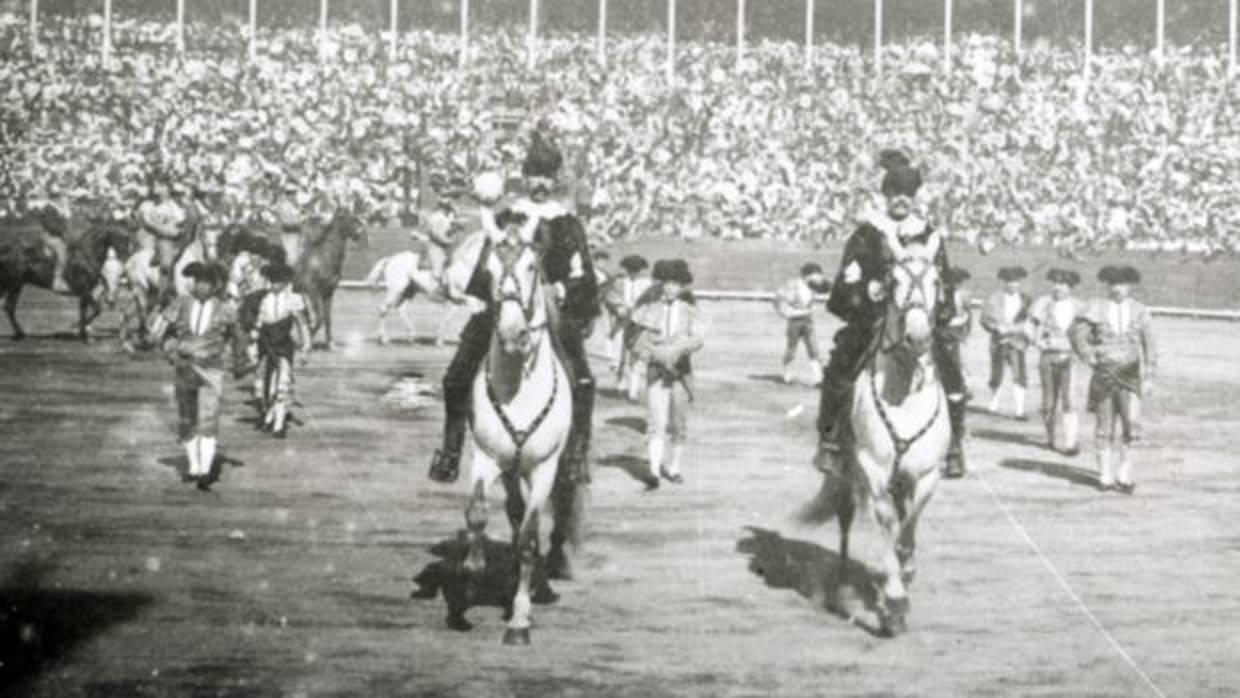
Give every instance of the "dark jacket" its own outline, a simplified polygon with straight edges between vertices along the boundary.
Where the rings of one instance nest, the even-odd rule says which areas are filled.
[[[861,224],[846,242],[839,272],[833,285],[827,307],[830,312],[848,324],[874,324],[881,318],[886,304],[885,300],[874,301],[869,295],[868,288],[871,281],[877,281],[887,289],[890,279],[890,273],[896,258],[896,252],[889,243],[887,235],[870,222]],[[940,279],[939,302],[934,311],[936,325],[943,326],[950,322],[953,313],[950,304],[941,301],[953,297],[955,291],[948,272],[950,268],[944,243],[940,242],[934,260]],[[906,244],[927,240],[934,232],[932,227],[926,224],[922,233],[905,239]],[[855,264],[860,273],[855,280],[848,280],[850,267]]]

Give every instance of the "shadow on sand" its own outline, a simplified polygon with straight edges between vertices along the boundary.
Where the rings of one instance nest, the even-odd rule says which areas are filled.
[[[233,468],[245,468],[245,463],[225,454],[217,453],[206,480],[208,485],[218,482],[226,466]],[[182,454],[174,456],[166,456],[157,460],[163,466],[173,469],[183,481],[188,481],[188,475],[189,465],[187,456]]]
[[[783,386],[785,385],[782,374],[752,374],[747,376],[747,379],[753,381],[770,383]]]
[[[1045,446],[1043,440],[1038,437],[1020,433],[984,428],[978,429],[970,429],[969,432],[975,438],[1019,445],[1036,447]]]
[[[645,434],[647,426],[645,418],[634,416],[619,416],[606,419],[606,424],[610,426],[616,426],[629,429],[639,434]]]
[[[738,552],[750,556],[749,570],[773,589],[789,589],[835,616],[850,622],[876,638],[882,636],[878,625],[870,622],[877,612],[876,586],[882,584],[882,575],[853,560],[849,559],[846,573],[841,577],[840,555],[817,544],[806,541],[785,538],[776,531],[746,526],[748,536],[738,541],[736,548]],[[869,618],[864,620],[859,616],[863,611]]]
[[[625,454],[612,454],[596,460],[596,464],[601,467],[615,468],[623,471],[637,482],[645,483],[650,471],[647,461],[641,457]]]
[[[109,627],[131,620],[153,600],[149,595],[130,593],[105,593],[41,588],[43,579],[49,571],[46,567],[31,563],[22,563],[17,566],[0,586],[0,695],[28,695],[33,681],[45,670]]]
[[[1096,472],[1093,470],[1060,463],[1027,459],[1016,459],[1010,458],[1000,461],[999,465],[1004,468],[1026,472],[1037,473],[1052,478],[1063,480],[1072,484],[1097,489],[1100,485]]]
[[[450,629],[467,632],[474,626],[465,619],[465,613],[473,607],[497,607],[503,609],[505,621],[510,617],[512,600],[516,590],[516,561],[511,544],[487,538],[485,542],[486,568],[480,575],[471,574],[463,568],[468,548],[465,532],[461,530],[456,538],[445,539],[430,548],[430,552],[439,559],[429,562],[413,579],[415,586],[410,598],[421,600],[433,600],[441,594],[447,606],[446,622]],[[536,604],[549,604],[558,601],[558,596],[549,585],[541,563],[533,569],[531,600]]]

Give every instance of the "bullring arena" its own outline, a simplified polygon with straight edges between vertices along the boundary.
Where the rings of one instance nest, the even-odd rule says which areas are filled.
[[[0,692],[29,696],[198,695],[491,695],[1228,696],[1240,682],[1240,595],[1234,582],[1240,559],[1235,400],[1240,391],[1234,322],[1158,317],[1162,367],[1132,497],[1097,492],[1090,458],[1062,456],[1042,448],[1042,426],[972,411],[968,478],[942,483],[924,518],[909,633],[893,640],[876,637],[868,601],[876,529],[863,517],[846,581],[838,578],[836,526],[801,529],[793,516],[820,483],[812,466],[816,390],[779,383],[780,320],[765,302],[706,302],[707,344],[698,361],[698,393],[684,486],[642,491],[643,411],[607,390],[598,403],[585,571],[576,582],[555,582],[559,603],[539,608],[532,648],[504,647],[499,608],[471,609],[472,632],[449,630],[442,600],[411,599],[414,576],[438,560],[430,549],[462,527],[465,485],[433,485],[425,476],[442,418],[436,387],[453,347],[372,341],[378,293],[352,288],[336,296],[337,347],[314,353],[298,379],[296,424],[285,442],[257,434],[242,390],[230,387],[225,401],[221,480],[205,495],[181,484],[168,365],[156,355],[124,355],[110,333],[115,315],[100,318],[98,341],[86,346],[63,334],[76,315],[74,305],[37,289],[27,293],[22,312],[31,339],[0,343],[0,459],[5,465],[0,491]],[[790,246],[663,243],[631,246],[652,256],[674,252],[693,260],[701,288],[768,289],[810,257],[833,268],[840,250]],[[1213,305],[1235,305],[1235,263],[1192,261],[1159,275],[1140,292],[1154,304],[1173,304],[1211,287]],[[1001,255],[1039,269],[1038,252],[1008,250],[989,258],[952,248],[987,292]],[[984,392],[985,335],[974,331],[965,354],[974,392]],[[373,237],[370,251],[350,251],[349,279],[396,241]],[[414,314],[424,339],[444,308],[418,300]],[[823,343],[836,326],[819,315]],[[495,523],[489,535],[506,541],[506,524]]]

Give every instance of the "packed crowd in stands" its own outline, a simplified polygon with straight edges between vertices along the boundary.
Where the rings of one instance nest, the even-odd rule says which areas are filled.
[[[1240,250],[1240,80],[1227,78],[1225,61],[1209,49],[1179,51],[1163,63],[1131,50],[1098,53],[1088,90],[1082,82],[1079,52],[1032,44],[1018,58],[1000,37],[960,37],[950,75],[942,69],[940,49],[930,42],[888,46],[883,79],[875,80],[870,57],[854,47],[820,46],[808,71],[799,45],[769,42],[752,45],[740,67],[730,45],[686,42],[680,46],[674,87],[664,79],[664,37],[612,37],[603,67],[590,37],[554,37],[541,42],[536,68],[527,71],[522,34],[474,36],[467,66],[458,69],[458,36],[421,32],[403,33],[394,63],[383,36],[352,26],[334,26],[322,47],[314,30],[259,30],[257,63],[247,63],[245,27],[189,25],[185,58],[177,58],[170,24],[116,22],[111,70],[101,70],[98,18],[45,18],[38,56],[30,56],[25,18],[0,17],[0,216],[17,214],[51,187],[125,209],[145,194],[149,177],[162,174],[217,199],[240,217],[264,208],[289,184],[305,204],[352,202],[391,217],[414,205],[421,173],[449,194],[484,168],[514,172],[522,151],[513,123],[548,127],[566,154],[579,205],[601,238],[661,236],[830,240],[846,236],[875,188],[873,154],[890,146],[910,152],[926,173],[926,213],[954,238],[1082,249],[1134,248],[1210,254]]]

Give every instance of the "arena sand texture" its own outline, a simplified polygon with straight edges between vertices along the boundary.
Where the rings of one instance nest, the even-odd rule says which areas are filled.
[[[1235,324],[1158,320],[1164,357],[1132,498],[1095,492],[1088,455],[1070,459],[1042,449],[1040,425],[973,412],[969,455],[975,474],[943,484],[923,520],[909,634],[894,640],[876,638],[866,598],[878,538],[868,518],[859,528],[850,585],[857,592],[842,611],[829,603],[838,589],[835,524],[811,531],[796,526],[792,516],[819,484],[809,462],[814,444],[815,390],[777,383],[783,328],[771,308],[755,303],[706,304],[709,336],[702,352],[685,485],[647,493],[631,474],[641,467],[643,411],[605,390],[597,409],[589,547],[581,580],[558,584],[559,604],[535,607],[534,646],[505,648],[499,608],[475,608],[469,634],[446,628],[443,600],[411,600],[412,577],[438,559],[429,550],[463,525],[464,485],[435,485],[424,477],[443,413],[436,399],[418,393],[436,387],[452,348],[370,342],[378,294],[353,290],[337,295],[338,348],[315,354],[298,379],[298,424],[283,442],[254,431],[243,391],[229,390],[223,422],[221,480],[205,495],[180,482],[169,366],[156,356],[128,357],[107,334],[116,316],[104,315],[99,342],[86,347],[59,333],[73,321],[73,305],[35,290],[23,302],[31,339],[21,344],[0,340],[0,395],[0,695],[80,695],[811,696],[1203,696],[1230,695],[1240,683],[1240,597],[1234,581],[1240,570],[1240,478],[1234,439],[1240,380]],[[966,349],[972,387],[985,402],[986,338],[976,333]],[[419,300],[416,314],[423,334],[430,334],[442,309]],[[504,541],[508,529],[496,513],[489,534]],[[823,347],[835,325],[820,314]],[[594,362],[605,387],[606,365]]]

